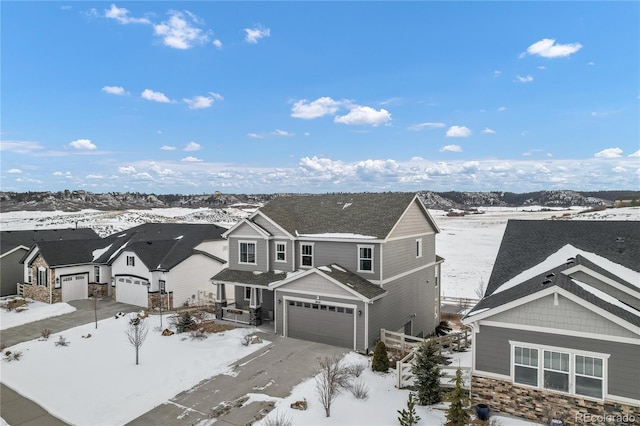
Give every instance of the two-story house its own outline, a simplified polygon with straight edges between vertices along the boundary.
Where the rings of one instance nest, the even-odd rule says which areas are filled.
[[[473,327],[473,366],[472,393],[477,402],[488,404],[493,410],[547,423],[556,418],[567,424],[635,424],[640,418],[640,247],[640,222],[631,221],[533,221],[509,220],[484,297],[462,320]]]
[[[273,320],[275,334],[327,343],[364,351],[371,349],[383,328],[418,336],[431,335],[440,321],[440,266],[443,260],[435,254],[435,236],[440,230],[417,195],[410,193],[345,193],[333,194],[277,197],[225,233],[229,246],[229,266],[211,279],[217,287],[218,316],[257,325],[265,320]],[[228,306],[225,298],[227,285],[233,285],[235,306]]]

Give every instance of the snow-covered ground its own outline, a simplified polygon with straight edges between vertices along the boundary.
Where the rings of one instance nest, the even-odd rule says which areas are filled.
[[[51,304],[29,300],[27,304],[21,306],[17,309],[9,310],[3,309],[10,299],[0,300],[0,330],[5,330],[13,327],[40,320],[61,315],[75,311],[76,308],[66,303],[61,303]]]
[[[16,391],[39,404],[52,414],[70,424],[83,425],[113,425],[124,424],[168,400],[177,394],[194,386],[202,380],[221,374],[232,374],[232,363],[269,344],[264,342],[247,346],[242,344],[245,334],[255,332],[251,329],[237,329],[211,335],[205,340],[192,340],[187,333],[164,336],[153,328],[159,327],[159,316],[152,316],[147,319],[150,330],[140,350],[140,365],[135,365],[135,350],[129,343],[127,335],[128,318],[110,318],[99,322],[97,330],[93,322],[52,335],[47,340],[33,340],[4,349],[23,353],[18,361],[2,361],[1,381]],[[69,342],[68,346],[55,345],[61,335]],[[168,322],[165,315],[164,326]]]

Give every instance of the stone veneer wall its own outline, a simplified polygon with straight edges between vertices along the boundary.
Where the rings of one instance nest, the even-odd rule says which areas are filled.
[[[90,283],[88,286],[88,293],[89,297],[90,297],[96,293],[99,298],[103,298],[108,297],[108,284],[104,283]]]
[[[603,402],[555,392],[548,392],[542,390],[514,384],[509,381],[483,377],[473,375],[472,380],[472,398],[474,404],[483,403],[488,405],[492,411],[529,419],[547,424],[554,418],[561,420],[567,425],[589,424],[594,425],[623,425],[640,424],[640,407],[606,400]],[[616,417],[620,419],[628,419],[628,421],[615,422]],[[604,421],[609,419],[614,421]]]
[[[155,309],[159,308],[160,295],[158,292],[148,293],[148,307],[151,309]],[[167,311],[167,297],[169,300],[169,310],[173,310],[173,292],[169,292],[162,295],[162,309]]]
[[[62,292],[61,288],[53,288],[50,293],[50,286],[55,286],[55,271],[51,269],[41,256],[38,255],[31,264],[32,272],[32,283],[25,283],[24,288],[24,297],[39,301],[46,303],[58,303],[62,301]],[[39,266],[46,268],[47,274],[47,287],[37,285],[38,271]]]

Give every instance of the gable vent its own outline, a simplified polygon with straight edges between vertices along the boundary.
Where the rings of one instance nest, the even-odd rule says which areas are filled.
[[[625,242],[624,237],[617,237],[616,239],[616,243],[623,243]]]

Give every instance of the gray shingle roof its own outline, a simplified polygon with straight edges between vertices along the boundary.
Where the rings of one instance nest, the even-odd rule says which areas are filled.
[[[283,280],[287,277],[287,273],[283,272],[274,272],[272,271],[259,273],[255,273],[252,271],[242,271],[225,268],[213,277],[210,280],[234,284],[242,284],[254,286],[262,286],[266,288],[269,284]]]
[[[31,247],[34,243],[42,241],[71,240],[99,239],[100,237],[96,234],[94,230],[88,228],[50,229],[27,230],[5,231],[0,231],[0,255],[20,245],[27,247]]]
[[[552,286],[557,286],[606,311],[636,326],[640,326],[640,311],[635,315],[631,312],[604,300],[600,298],[576,284],[571,277],[562,273],[562,271],[571,268],[577,264],[585,266],[599,273],[606,272],[607,275],[611,277],[610,273],[604,271],[582,256],[578,255],[575,259],[574,263],[560,265],[522,283],[511,288],[489,295],[484,298],[469,312],[468,317],[479,310],[496,308],[505,304],[539,292]]]
[[[498,287],[521,272],[538,264],[565,245],[569,244],[584,251],[594,253],[635,271],[640,271],[640,221],[585,221],[509,220],[498,252],[485,294],[489,295]]]
[[[374,299],[381,296],[387,292],[387,291],[356,274],[347,270],[339,265],[332,264],[330,266],[318,268],[323,272],[330,276],[332,278],[340,282],[363,296],[367,299]]]
[[[101,247],[103,243],[99,240],[84,240],[44,241],[35,243],[39,250],[39,254],[44,258],[48,265],[52,267],[68,265],[86,264],[93,262],[93,251]]]
[[[383,239],[387,236],[411,202],[415,195],[414,193],[341,193],[316,195],[280,196],[267,203],[260,211],[293,235],[300,234],[348,233],[371,236]]]

